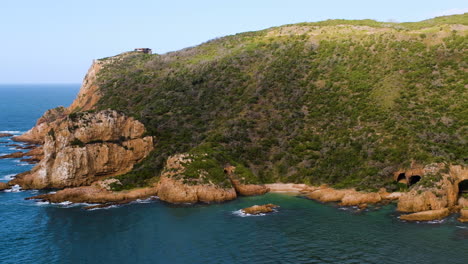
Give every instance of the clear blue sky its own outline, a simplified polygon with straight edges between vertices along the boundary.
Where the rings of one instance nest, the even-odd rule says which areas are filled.
[[[464,0],[389,0],[385,1],[373,0],[283,0],[238,0],[232,1],[210,0],[176,0],[87,0],[67,1],[61,0],[1,0],[0,9],[0,83],[80,83],[93,59],[114,55],[138,47],[150,47],[157,53],[163,53],[198,44],[213,38],[246,31],[257,30],[289,23],[324,20],[333,18],[356,19],[375,19],[381,21],[394,20],[400,22],[417,21],[441,15],[468,12],[468,2]]]

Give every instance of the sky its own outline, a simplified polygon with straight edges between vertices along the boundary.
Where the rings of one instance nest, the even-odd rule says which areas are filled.
[[[391,0],[384,1],[374,0],[242,0],[229,1],[211,0],[78,0],[74,1],[54,0],[0,0],[0,83],[80,83],[93,60],[114,55],[140,47],[147,47],[160,54],[196,45],[214,38],[247,31],[258,30],[290,23],[319,21],[329,19],[374,19],[380,21],[394,21],[401,22],[418,21],[438,16],[468,12],[468,2],[464,0]]]

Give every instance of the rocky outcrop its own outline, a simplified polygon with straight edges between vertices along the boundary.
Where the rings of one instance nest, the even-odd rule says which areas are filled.
[[[0,159],[13,158],[21,158],[26,155],[25,154],[24,152],[13,152],[15,153],[8,154],[1,156],[0,155]]]
[[[238,194],[243,196],[247,196],[262,195],[266,193],[270,190],[269,188],[263,185],[247,184],[242,184],[239,180],[231,178],[231,182],[235,189]]]
[[[0,138],[3,137],[9,137],[13,136],[13,134],[7,133],[0,133]]]
[[[103,204],[112,203],[123,203],[132,201],[138,199],[143,199],[148,198],[157,194],[157,188],[153,187],[140,188],[126,191],[114,192],[100,188],[97,184],[92,186],[87,186],[72,188],[68,188],[52,193],[40,195],[28,198],[29,199],[36,199],[56,203],[67,201],[74,203],[99,203]]]
[[[113,62],[110,58],[107,60],[94,60],[85,77],[79,92],[77,96],[73,102],[68,109],[69,112],[86,111],[93,109],[101,97],[101,93],[97,81],[97,75],[104,65]]]
[[[19,175],[10,184],[18,184],[27,189],[59,188],[88,185],[98,180],[125,173],[131,170],[134,164],[146,157],[153,148],[153,138],[145,135],[145,128],[140,122],[111,110],[106,110],[95,113],[82,113],[68,116],[62,120],[58,120],[47,134],[43,148],[44,158],[30,173]]]
[[[187,164],[188,165],[193,161],[188,154],[178,154],[168,158],[165,168],[160,178],[158,185],[158,195],[161,200],[172,203],[192,203],[203,202],[207,203],[214,202],[221,202],[235,199],[237,197],[235,189],[231,186],[222,186],[211,183],[207,183],[202,180],[206,175],[204,171],[201,171],[197,178],[188,180],[185,174]]]
[[[382,201],[382,198],[379,193],[367,193],[355,192],[351,192],[346,194],[345,194],[341,200],[341,201],[340,205],[345,206],[357,206],[363,204],[373,204],[378,203]]]
[[[214,185],[194,185],[184,184],[183,181],[169,178],[163,176],[159,182],[158,195],[161,200],[171,203],[193,203],[202,202],[206,203],[217,202],[221,202],[235,199],[237,196],[235,190],[232,188],[224,188]]]
[[[449,212],[448,208],[442,208],[444,209],[430,210],[424,211],[400,216],[400,219],[408,221],[424,221],[439,220],[444,218],[448,216]]]
[[[7,183],[1,182],[0,183],[0,191],[4,190],[9,188],[9,185]]]
[[[468,206],[467,208],[461,209],[460,212],[460,217],[457,219],[461,222],[468,222]]]
[[[305,184],[282,183],[274,183],[272,184],[265,184],[264,186],[269,189],[270,192],[290,192],[299,193],[305,189],[309,187]]]
[[[37,144],[44,144],[46,135],[50,130],[50,129],[54,127],[56,123],[64,118],[68,115],[69,111],[66,107],[61,106],[56,108],[48,110],[44,113],[42,117],[38,119],[35,126],[29,130],[25,133],[21,135],[13,137],[12,140],[21,142],[25,142]]]
[[[398,204],[398,211],[405,212],[418,212],[432,210],[437,210],[445,208],[451,208],[457,205],[458,197],[459,194],[458,185],[461,181],[468,178],[468,169],[458,165],[454,166],[450,166],[448,172],[444,172],[446,166],[442,164],[432,164],[425,167],[423,174],[425,175],[419,184],[414,185],[409,192],[403,194],[400,198]]]
[[[269,188],[264,185],[251,184],[247,184],[243,183],[244,179],[239,178],[236,174],[236,168],[235,166],[231,166],[229,165],[224,167],[224,171],[231,183],[235,189],[238,195],[244,196],[248,196],[261,195],[266,193],[269,192]]]
[[[241,211],[246,214],[255,215],[263,214],[273,212],[274,210],[274,208],[278,208],[279,207],[278,205],[270,204],[266,204],[264,205],[256,205],[246,208],[242,209]]]
[[[385,204],[398,199],[401,195],[401,193],[389,193],[383,188],[377,192],[361,192],[354,189],[335,189],[325,185],[318,187],[308,186],[300,191],[308,198],[322,202],[339,202],[339,205],[344,206],[357,206],[361,208],[365,208],[370,204]]]

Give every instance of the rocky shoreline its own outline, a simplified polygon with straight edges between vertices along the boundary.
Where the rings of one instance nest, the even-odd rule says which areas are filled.
[[[34,127],[22,135],[11,137],[14,141],[27,143],[27,147],[15,146],[29,151],[9,154],[0,158],[22,158],[23,162],[38,163],[32,170],[18,175],[7,184],[0,184],[0,190],[18,184],[24,189],[44,189],[53,188],[62,189],[54,193],[35,196],[30,198],[49,202],[100,203],[99,207],[126,203],[136,200],[157,196],[163,201],[176,204],[187,203],[215,203],[229,201],[241,196],[261,195],[270,192],[291,192],[324,203],[333,202],[343,206],[355,206],[365,209],[368,205],[398,202],[397,210],[405,214],[399,218],[409,221],[426,221],[445,217],[451,213],[461,213],[460,221],[468,221],[468,200],[462,196],[461,183],[468,180],[468,169],[459,165],[441,164],[411,164],[410,168],[400,169],[394,172],[394,181],[407,186],[413,186],[406,192],[388,192],[383,188],[375,192],[362,192],[355,189],[335,189],[327,185],[317,186],[290,183],[250,184],[231,164],[208,163],[208,153],[180,153],[168,157],[165,166],[157,179],[147,187],[118,191],[113,191],[113,186],[123,185],[120,181],[114,177],[131,171],[135,165],[145,159],[153,149],[158,147],[155,138],[148,136],[144,125],[135,119],[115,110],[106,110],[96,111],[96,105],[101,96],[96,80],[97,74],[106,63],[113,62],[97,60],[90,68],[77,97],[69,108],[59,107],[49,110],[39,119]],[[220,171],[215,178],[209,178],[207,166],[217,166],[213,170]],[[11,136],[2,134],[2,138]]]

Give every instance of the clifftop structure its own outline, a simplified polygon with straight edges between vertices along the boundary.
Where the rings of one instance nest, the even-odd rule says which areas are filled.
[[[137,48],[133,50],[136,52],[141,52],[147,54],[152,54],[152,50],[149,48]]]

